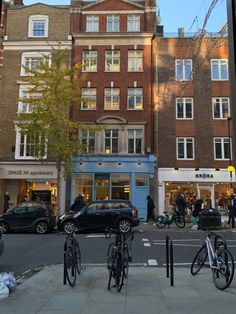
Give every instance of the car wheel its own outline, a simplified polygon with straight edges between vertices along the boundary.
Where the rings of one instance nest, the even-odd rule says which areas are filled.
[[[63,224],[62,228],[65,233],[71,233],[75,231],[76,227],[77,227],[75,222],[72,220],[67,220],[69,221],[65,221]]]
[[[132,227],[131,223],[129,219],[124,219],[126,218],[119,220],[118,224],[117,228],[118,226],[119,231],[125,233],[130,231]]]
[[[6,233],[10,230],[9,229],[8,225],[4,222],[0,222],[0,230],[2,233]]]
[[[47,223],[42,221],[40,223],[39,221],[36,225],[36,228],[35,229],[38,234],[43,234],[47,233],[49,228]]]

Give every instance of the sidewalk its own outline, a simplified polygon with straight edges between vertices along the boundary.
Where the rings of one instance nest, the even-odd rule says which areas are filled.
[[[218,290],[214,285],[211,277],[211,273],[209,269],[201,270],[200,274],[193,277],[190,273],[190,268],[176,268],[174,278],[174,286],[170,286],[170,279],[166,277],[166,272],[165,268],[152,267],[130,267],[128,280],[119,294],[114,288],[107,292],[108,270],[104,267],[95,267],[89,266],[84,269],[78,278],[76,286],[72,288],[68,285],[63,285],[63,265],[55,265],[46,267],[40,272],[28,279],[18,286],[14,292],[12,292],[8,298],[0,302],[0,313],[7,314],[68,314],[72,313],[83,314],[142,314],[140,313],[157,314],[220,314],[224,313],[231,314],[235,313],[236,301],[236,277],[232,282],[231,287],[223,291]]]

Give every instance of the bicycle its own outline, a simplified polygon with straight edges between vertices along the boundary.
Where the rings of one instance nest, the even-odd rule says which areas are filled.
[[[169,226],[174,222],[178,228],[184,228],[186,223],[185,216],[180,214],[175,208],[173,212],[172,211],[172,215],[170,218],[170,213],[166,211],[164,211],[164,215],[158,215],[155,221],[156,226],[159,228],[163,228],[167,225],[169,229]]]
[[[116,234],[115,242],[110,243],[109,247],[108,247],[106,259],[107,259],[107,268],[109,272],[109,276],[107,289],[110,290],[111,284],[111,279],[113,278],[115,282],[114,286],[117,290],[117,292],[120,292],[124,283],[124,279],[127,278],[128,274],[129,267],[129,263],[132,262],[132,258],[130,255],[130,251],[132,247],[133,233],[132,231],[125,233],[119,231],[115,229],[110,229],[109,234],[105,233],[106,238],[110,238],[112,232]]]
[[[210,231],[207,236],[202,246],[197,253],[192,263],[191,268],[191,274],[196,275],[202,268],[206,263],[208,257],[209,262],[209,266],[212,271],[213,281],[217,289],[223,290],[230,286],[234,276],[234,261],[233,257],[231,253],[228,249],[225,240],[220,236],[211,231]],[[214,246],[212,245],[211,240],[212,237],[214,237]]]
[[[72,288],[73,287],[75,286],[77,274],[81,274],[81,253],[80,248],[75,235],[75,231],[71,232],[73,233],[67,233],[67,235],[66,239],[64,243],[64,284],[66,284],[67,280],[69,284]]]

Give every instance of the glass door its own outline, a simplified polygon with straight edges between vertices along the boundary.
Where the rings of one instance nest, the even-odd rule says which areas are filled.
[[[108,200],[110,197],[110,174],[102,173],[99,173],[95,174],[95,190],[96,200]]]
[[[204,208],[213,208],[215,207],[214,190],[212,186],[204,186],[198,185],[198,197],[199,197],[203,200],[203,204]]]

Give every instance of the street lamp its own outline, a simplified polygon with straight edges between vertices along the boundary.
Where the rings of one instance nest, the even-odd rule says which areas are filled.
[[[234,204],[233,186],[232,181],[232,172],[236,171],[235,170],[232,164],[231,151],[231,139],[230,126],[230,122],[232,118],[230,117],[227,118],[228,124],[228,134],[229,146],[228,144],[229,150],[229,165],[227,169],[229,171],[230,175],[230,211],[229,216],[229,224],[231,219],[232,221],[232,226],[234,229],[234,217],[232,216],[232,212]]]

